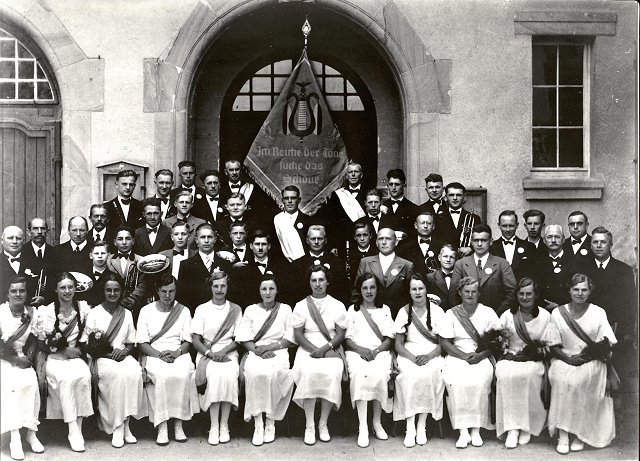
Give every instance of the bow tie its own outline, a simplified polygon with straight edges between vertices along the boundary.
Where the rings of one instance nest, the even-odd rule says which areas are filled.
[[[394,199],[392,198],[391,200],[392,204],[400,204],[402,201],[402,199]]]
[[[192,190],[192,188],[191,187],[181,186],[183,191],[187,191],[191,192]]]
[[[261,266],[261,267],[265,268],[267,267],[267,263],[262,263],[257,261],[255,262],[257,266]]]
[[[179,250],[181,251],[175,250],[173,250],[173,254],[174,256],[179,255],[184,256],[185,252],[185,250]]]
[[[167,205],[169,201],[169,198],[159,198],[160,201],[165,205]]]
[[[217,195],[214,197],[208,197],[208,200],[211,202],[217,201],[219,200],[219,196]]]
[[[230,184],[230,188],[234,189],[238,189],[242,186],[239,183],[237,184]]]
[[[450,210],[450,213],[451,215],[456,214],[461,214],[461,210]]]
[[[452,274],[450,273],[444,273],[443,271],[443,276],[446,278],[451,278],[452,276]]]
[[[581,242],[581,240],[573,239],[571,239],[571,244],[573,245],[580,244]]]
[[[96,279],[100,277],[101,276],[103,272],[95,271],[93,271],[93,274]]]
[[[120,199],[121,203],[124,205],[129,205],[131,201],[131,198],[127,198],[129,199]]]
[[[357,193],[361,190],[358,188],[348,188],[349,192],[353,193]]]
[[[378,221],[381,219],[377,216],[370,216],[370,218],[374,221]]]
[[[420,238],[419,243],[423,243],[430,244],[431,240],[430,238]]]
[[[20,262],[20,256],[15,256],[17,257],[10,257],[8,258],[10,263],[19,262]]]
[[[511,240],[509,240],[501,239],[503,240],[503,244],[506,245],[513,245],[515,242]]]
[[[133,253],[125,254],[118,252],[118,256],[116,257],[126,259],[133,261],[134,259]]]
[[[148,234],[155,233],[159,232],[157,227],[152,227],[154,228],[147,228]]]

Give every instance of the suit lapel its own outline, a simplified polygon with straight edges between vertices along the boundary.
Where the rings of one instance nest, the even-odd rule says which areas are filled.
[[[402,270],[403,266],[398,260],[398,256],[396,255],[392,263],[389,267],[386,277],[386,285],[388,286],[392,284],[395,280]]]
[[[480,282],[480,287],[482,287],[486,282],[491,277],[496,273],[498,264],[497,260],[490,254],[485,265],[482,272],[482,278]],[[487,273],[487,269],[491,269],[490,273]]]
[[[443,274],[441,270],[438,270],[434,275],[434,279],[437,287],[444,293],[448,294],[449,290],[447,286],[446,281]]]
[[[379,257],[380,256],[373,258],[370,262],[370,266],[371,270],[376,277],[378,277],[379,280],[384,281],[385,279],[380,262]]]

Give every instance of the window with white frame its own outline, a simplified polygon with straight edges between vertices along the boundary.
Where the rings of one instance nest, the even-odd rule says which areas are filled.
[[[533,170],[572,172],[589,171],[589,78],[590,44],[584,40],[555,37],[551,39],[535,36],[532,42],[532,166]]]

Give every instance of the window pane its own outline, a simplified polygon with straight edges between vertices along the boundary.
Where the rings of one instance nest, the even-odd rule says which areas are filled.
[[[237,96],[233,104],[233,111],[249,111],[250,109],[250,97],[248,96]]]
[[[1,40],[0,43],[0,57],[7,58],[14,58],[15,56],[15,41],[13,40]]]
[[[533,71],[532,76],[533,85],[556,85],[556,45],[533,45],[532,68]]]
[[[352,84],[347,80],[346,83],[346,89],[347,93],[355,94],[356,92],[356,91]]]
[[[0,29],[0,37],[11,37],[8,33],[7,34],[4,30]]]
[[[325,80],[325,86],[324,91],[327,93],[344,93],[344,79],[341,77],[327,77]]]
[[[7,83],[0,83],[0,99],[15,99],[15,85],[12,81]]]
[[[34,82],[19,82],[18,85],[18,99],[22,99],[31,100],[35,99],[34,96]]]
[[[322,74],[322,64],[316,61],[311,61],[311,65],[313,72],[315,75],[319,75]]]
[[[256,72],[256,74],[258,74],[265,75],[263,74],[269,75],[271,72],[271,65],[268,65],[264,67]]]
[[[277,74],[290,74],[292,70],[292,60],[284,60],[274,64],[274,73]]]
[[[271,96],[253,96],[253,110],[256,111],[267,111],[271,109]]]
[[[18,61],[18,78],[23,79],[35,79],[34,68],[35,61]]]
[[[326,96],[327,105],[331,111],[344,111],[344,98],[341,96]]]
[[[248,79],[244,84],[240,90],[240,93],[249,93],[250,89],[250,82]]]
[[[264,93],[271,93],[271,77],[253,77],[252,82],[252,88],[253,92]]]
[[[39,64],[37,67],[37,78],[40,79],[46,79],[46,76],[41,66]]]
[[[15,66],[14,61],[0,61],[0,78],[15,78]]]
[[[52,100],[53,98],[52,92],[50,86],[48,82],[38,82],[37,85],[37,98],[40,100]]]
[[[276,93],[280,93],[286,82],[287,78],[285,77],[274,77],[274,92]]]
[[[583,122],[583,101],[582,88],[559,88],[559,126],[582,126]]]
[[[347,110],[350,111],[363,111],[364,109],[361,99],[357,96],[347,96]]]
[[[561,129],[559,132],[559,145],[560,167],[583,167],[583,129]]]
[[[338,71],[331,67],[327,65],[325,65],[325,74],[328,75],[340,75],[340,73]]]
[[[533,126],[556,126],[556,88],[533,88]]]
[[[22,44],[18,43],[18,57],[21,58],[27,58],[34,59],[34,57],[32,55]]]
[[[561,45],[559,48],[559,85],[583,85],[583,52],[584,46],[580,45],[576,46],[572,45]]]
[[[556,167],[556,129],[535,129],[534,127],[533,132],[532,146],[533,160],[533,167]]]

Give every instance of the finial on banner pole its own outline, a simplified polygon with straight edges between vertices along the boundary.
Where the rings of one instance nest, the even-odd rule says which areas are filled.
[[[304,46],[306,50],[307,46],[308,37],[311,31],[311,26],[308,20],[308,17],[305,17],[305,21],[301,29],[304,35]]]

